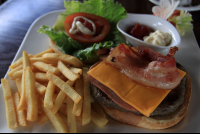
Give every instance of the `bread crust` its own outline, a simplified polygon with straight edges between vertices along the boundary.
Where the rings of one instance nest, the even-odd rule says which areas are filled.
[[[186,77],[186,82],[185,87],[186,85],[186,91],[183,104],[174,112],[166,116],[159,116],[147,117],[143,115],[136,115],[132,113],[128,112],[124,112],[111,108],[106,107],[102,105],[103,108],[108,115],[114,119],[123,123],[143,128],[157,130],[161,129],[165,129],[173,126],[180,122],[185,115],[187,111],[189,104],[191,96],[192,90],[192,83],[191,78],[188,72],[187,73],[185,77]]]

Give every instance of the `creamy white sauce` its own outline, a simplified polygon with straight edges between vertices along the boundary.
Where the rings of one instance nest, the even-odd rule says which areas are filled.
[[[80,31],[81,32],[84,34],[90,35],[94,35],[96,32],[96,27],[94,23],[90,20],[82,16],[78,16],[74,18],[71,29],[69,31],[70,34],[75,34]],[[86,27],[79,21],[76,21],[81,18],[87,21],[92,24],[93,30],[94,31],[92,31]]]
[[[171,43],[172,37],[169,33],[162,32],[158,30],[154,31],[156,32],[150,33],[150,35],[149,36],[145,36],[143,39],[144,41],[150,43],[154,45],[165,46],[169,45]]]

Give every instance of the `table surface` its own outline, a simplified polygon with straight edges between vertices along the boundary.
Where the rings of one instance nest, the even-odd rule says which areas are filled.
[[[9,0],[4,3],[4,4],[0,6],[0,78],[4,77],[7,71],[9,66],[14,58],[29,28],[34,21],[35,20],[42,15],[51,11],[57,10],[64,9],[63,0]],[[152,13],[151,9],[155,5],[147,0],[115,0],[122,4],[126,9],[128,13],[153,14]],[[200,11],[194,11],[196,12],[191,12],[191,13],[193,17],[194,33],[196,37],[198,44],[200,45],[200,32]]]

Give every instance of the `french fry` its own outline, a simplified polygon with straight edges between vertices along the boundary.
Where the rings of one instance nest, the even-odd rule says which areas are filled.
[[[43,111],[41,107],[41,101],[40,100],[41,98],[44,99],[44,95],[41,95],[36,92],[37,94],[37,100],[38,112],[38,116],[43,114]]]
[[[24,71],[25,75],[25,85],[26,93],[27,109],[27,120],[30,121],[34,121],[38,119],[38,108],[37,99],[35,85],[35,81],[34,74],[32,72],[30,67],[27,67],[27,69],[26,67]]]
[[[62,62],[63,61],[58,61],[58,68],[63,75],[67,78],[72,81],[76,81],[79,77],[78,75],[70,71]]]
[[[57,61],[56,64],[48,64],[50,65],[56,68],[57,68]]]
[[[18,66],[23,64],[23,57],[22,57],[9,66],[10,69],[13,69],[17,67]]]
[[[40,82],[40,84],[44,85],[46,88],[48,86],[48,82],[50,81],[46,82]]]
[[[23,69],[23,65],[21,65],[17,66],[17,67],[13,69],[9,72],[6,74],[10,77],[11,81],[13,79],[12,76],[15,72]]]
[[[59,110],[59,112],[65,116],[67,116],[67,112],[66,105],[62,104],[62,105]],[[82,115],[78,116],[75,116],[76,120],[77,121],[81,123],[82,123]],[[67,98],[66,97],[66,99],[67,99]]]
[[[58,77],[64,81],[65,81],[69,80],[62,74]]]
[[[82,75],[82,69],[71,66],[70,65],[69,70],[76,74]]]
[[[17,116],[18,122],[20,126],[28,126],[28,122],[26,118],[26,115],[25,110],[18,110],[16,109]],[[20,96],[18,92],[15,93],[13,99],[14,97],[15,106],[18,106],[20,98]]]
[[[38,109],[38,113],[39,115],[43,114],[43,109],[42,111],[40,99],[43,97],[38,94],[37,95],[37,101]]]
[[[20,96],[21,96],[21,91],[22,93],[21,89],[22,91],[22,79],[20,78],[18,78],[15,80],[18,91]],[[16,107],[18,106],[17,104]]]
[[[60,90],[60,88],[56,86],[55,90],[56,88],[55,93],[59,94]]]
[[[59,110],[60,114],[61,112],[62,114],[67,116],[66,107],[66,105],[64,104],[62,104]],[[67,98],[66,97],[66,99],[67,99]]]
[[[49,60],[46,60],[41,57],[36,58],[34,57],[32,58],[30,58],[31,63],[39,62],[43,62],[47,64],[56,64],[57,66],[57,62]]]
[[[22,57],[16,61],[9,66],[10,69],[13,69],[17,67],[18,66],[23,64],[23,57]],[[34,56],[31,54],[28,55],[29,59],[30,58]]]
[[[76,67],[82,67],[83,65],[83,64],[80,60],[73,56],[68,55],[59,53],[47,53],[42,56],[42,57],[47,60],[59,61],[60,60],[65,63],[72,65]]]
[[[68,120],[68,125],[69,133],[77,133],[77,132],[76,117],[74,116],[72,112],[74,103],[72,99],[68,97],[67,98],[67,108],[66,108]]]
[[[55,89],[55,84],[50,81],[49,81],[46,91],[44,101],[44,107],[46,107],[52,109],[53,107],[53,97]]]
[[[106,115],[103,109],[99,103],[95,102],[93,103],[92,104],[92,109],[101,116],[101,117],[106,118]]]
[[[55,103],[56,99],[58,95],[59,94],[54,94],[53,97],[53,103]]]
[[[36,73],[37,72],[43,72],[34,66],[31,66],[32,72]]]
[[[57,113],[57,112],[61,106],[63,102],[67,96],[62,90],[61,90],[58,95],[55,101],[52,111],[54,114]]]
[[[20,102],[18,106],[18,110],[25,110],[27,107],[26,100],[27,102],[26,97],[26,93],[25,82],[25,78],[26,80],[24,73],[26,67],[30,67],[31,65],[29,58],[29,57],[26,51],[23,51],[23,67],[22,82],[22,88]]]
[[[23,69],[25,69],[27,67],[31,67],[31,63],[28,55],[26,51],[23,51]]]
[[[83,68],[83,97],[84,95],[83,100],[83,105],[82,120],[82,124],[83,126],[89,123],[90,123],[91,119],[91,104],[90,89],[90,82],[89,78],[87,74],[88,68],[84,67]]]
[[[14,101],[11,90],[10,86],[9,81],[5,79],[1,79],[1,83],[3,91],[5,103],[6,111],[6,115],[8,126],[10,129],[14,129],[18,127],[17,118],[17,114],[16,114]]]
[[[12,80],[16,80],[18,78],[22,78],[23,73],[23,69],[18,71],[17,71],[13,73],[12,78]]]
[[[67,104],[67,97],[63,102],[63,103]]]
[[[50,72],[47,72],[46,76],[48,80],[52,81],[57,87],[58,87],[65,93],[76,103],[78,103],[82,97],[71,87],[63,81],[57,76]]]
[[[33,66],[44,72],[48,72],[48,71],[53,73],[57,75],[58,74],[61,72],[56,68],[43,62],[36,62],[32,64],[34,65]]]
[[[26,91],[24,83],[25,83],[25,77],[24,79],[25,74],[24,76],[24,72],[23,70],[22,80],[21,84],[22,88],[21,87],[22,91],[21,89],[21,95],[20,93],[21,96],[19,104],[17,110],[25,110],[26,108]]]
[[[91,118],[92,122],[98,126],[98,127],[102,127],[106,125],[108,121],[108,120],[102,117],[97,113],[95,111],[91,110]]]
[[[35,82],[35,84],[36,92],[40,94],[40,95],[44,95],[46,91],[47,87],[46,87],[43,85],[37,82]]]
[[[35,57],[42,57],[43,54],[48,53],[53,53],[55,51],[51,48],[48,49],[40,53],[35,55]]]
[[[60,108],[64,101],[67,96],[67,94],[61,90],[60,91],[55,101],[54,106],[52,111],[54,114],[57,113],[57,112]],[[69,80],[66,82],[69,86],[73,86],[74,82],[73,82]]]
[[[83,79],[81,78],[82,79],[78,79],[75,83],[75,91],[77,91],[77,92],[83,99]],[[76,116],[80,116],[82,111],[82,105],[83,103],[82,99],[76,104],[74,104],[73,110],[73,114]]]
[[[41,82],[48,82],[49,81],[46,77],[46,73],[43,73],[38,72],[34,73],[35,75],[35,80]]]
[[[52,112],[49,108],[45,108],[44,105],[42,98],[40,101],[42,102],[41,105],[42,108],[44,112],[47,116],[59,134],[60,133],[68,133],[68,128],[64,120],[63,119],[58,113],[54,114]]]
[[[80,123],[82,123],[82,115],[78,116],[75,116],[77,121]]]
[[[39,118],[39,123],[40,125],[48,121],[49,121],[49,119],[46,115],[45,113],[42,113]]]

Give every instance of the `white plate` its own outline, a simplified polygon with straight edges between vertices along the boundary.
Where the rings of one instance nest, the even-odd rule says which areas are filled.
[[[192,11],[196,11],[200,10],[200,3],[199,5],[187,7],[179,6],[175,9],[181,10]],[[148,0],[157,5],[159,5],[159,1],[157,0]]]
[[[84,126],[84,127],[78,124],[78,132],[90,133],[91,132],[110,132],[114,133],[135,132],[200,132],[200,126],[199,128],[200,120],[200,109],[199,105],[200,99],[200,81],[199,83],[200,75],[200,51],[192,31],[191,33],[187,35],[182,38],[182,42],[180,46],[178,51],[175,56],[176,60],[184,66],[189,72],[192,78],[193,86],[193,90],[192,97],[188,111],[185,118],[177,125],[171,128],[164,130],[149,130],[123,124],[112,119],[108,117],[109,123],[105,127],[101,128],[96,127],[93,123]],[[58,16],[63,10],[61,11],[55,11],[47,14],[37,19],[32,25],[28,31],[13,61],[13,62],[22,56],[22,51],[24,50],[31,54],[36,54],[49,48],[48,41],[48,37],[44,34],[39,35],[37,31],[41,25],[53,26]],[[24,132],[43,133],[43,132],[47,133],[56,132],[55,128],[53,126],[50,122],[46,122],[46,123],[42,125],[38,125],[38,121],[31,123],[29,127],[19,127],[18,129],[14,130],[9,129],[7,123],[6,119],[5,106],[4,99],[1,87],[0,88],[0,133],[7,132],[5,133],[17,132],[19,133]],[[12,81],[10,81],[11,86],[13,93],[17,91],[16,84]],[[5,79],[10,79],[6,74]],[[131,17],[131,14],[128,15]]]

